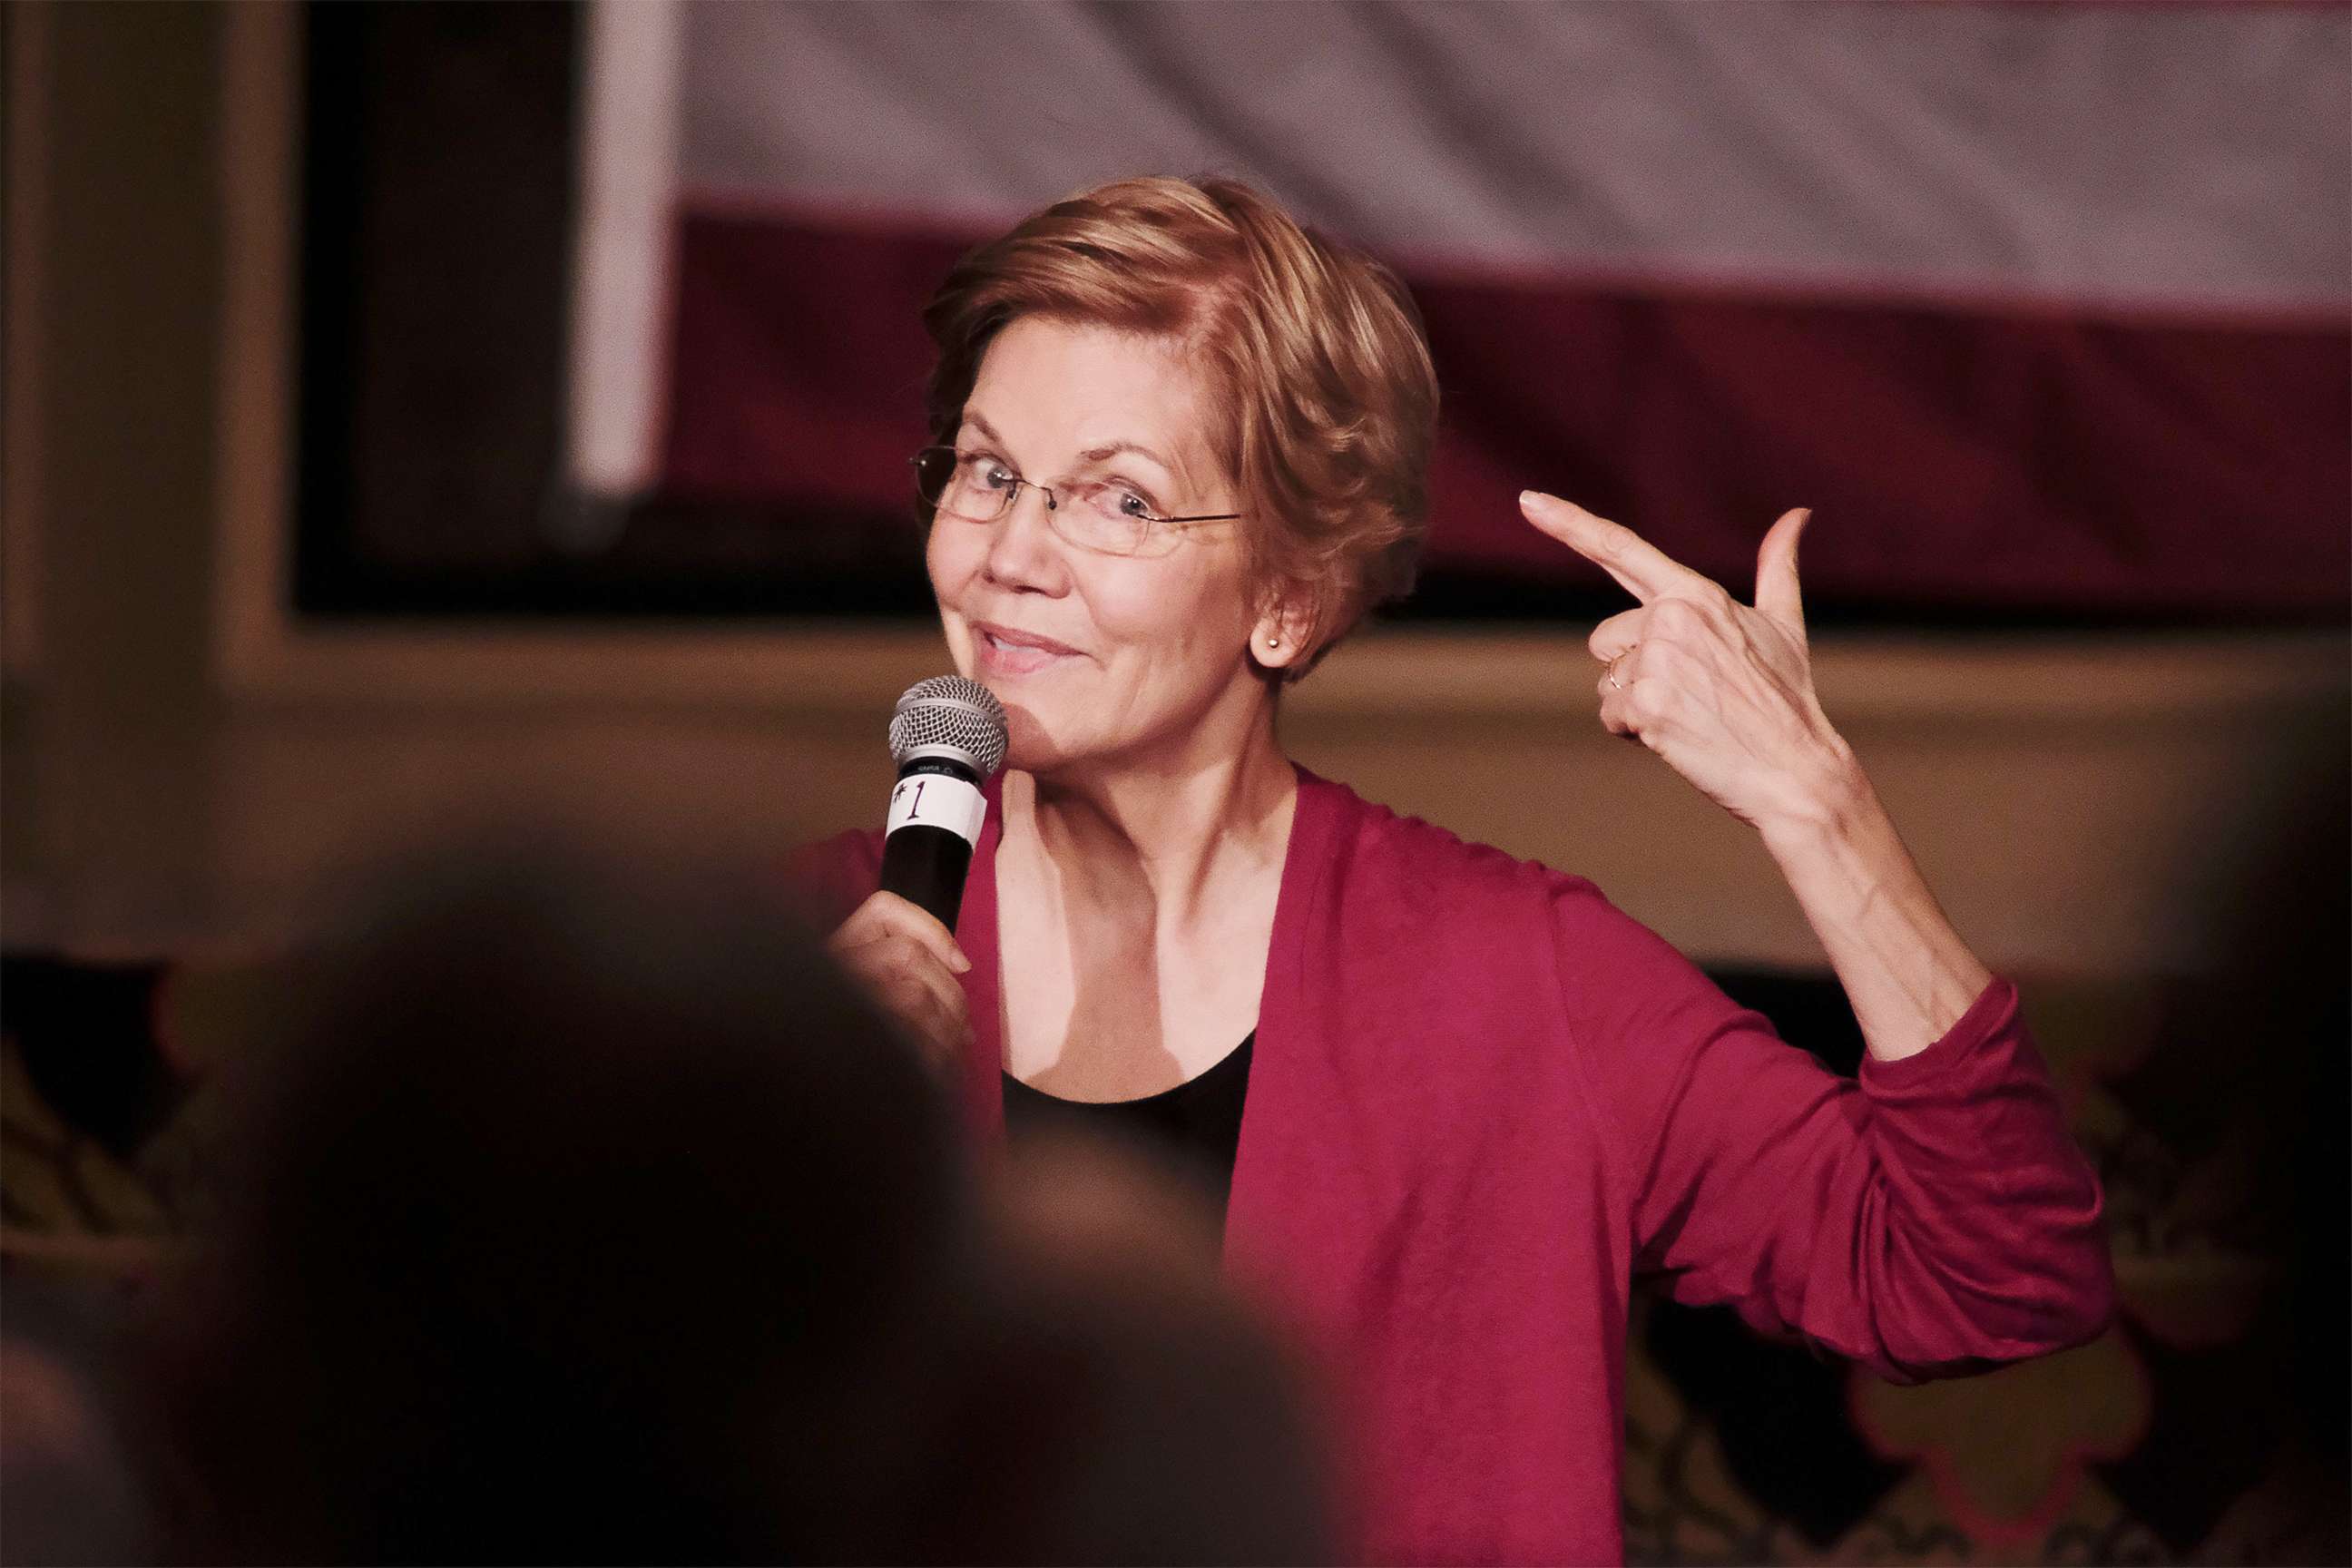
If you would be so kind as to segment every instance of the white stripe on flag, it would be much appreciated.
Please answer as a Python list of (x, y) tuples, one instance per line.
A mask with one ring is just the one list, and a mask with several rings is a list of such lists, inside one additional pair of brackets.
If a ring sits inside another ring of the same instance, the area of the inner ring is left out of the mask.
[(1144, 172), (1240, 174), (1266, 184), (1307, 214), (1430, 273), (1454, 264), (1915, 294), (1981, 293), (2201, 310), (2336, 309), (2352, 286), (2352, 13), (2339, 7), (2170, 5), (1272, 3), (793, 4), (698, 5), (688, 8), (684, 178), (701, 195), (850, 207), (985, 226), (1102, 179)]

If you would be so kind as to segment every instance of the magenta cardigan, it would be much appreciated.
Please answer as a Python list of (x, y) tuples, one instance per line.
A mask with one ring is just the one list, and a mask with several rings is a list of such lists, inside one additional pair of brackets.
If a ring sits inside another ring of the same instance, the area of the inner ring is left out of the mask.
[[(1730, 1302), (1759, 1328), (1792, 1331), (1899, 1380), (1959, 1373), (2078, 1344), (2103, 1331), (2114, 1294), (2095, 1177), (2076, 1148), (2008, 983), (1996, 980), (1939, 1042), (1897, 1064), (1865, 1059), (1858, 1079), (1837, 1077), (1790, 1045), (1586, 882), (1392, 813), (1303, 769), (1269, 954), (1227, 1223), (1227, 1273), (1268, 1300), (1328, 1358), (1342, 1392), (1356, 1554), (1380, 1562), (1602, 1563), (1622, 1559), (1620, 1490), (1629, 1279), (1660, 1271), (1686, 1303)], [(999, 832), (993, 793), (958, 925), (977, 1041), (965, 1079), (971, 1117), (990, 1137), (1002, 1128), (994, 854)], [(841, 912), (875, 887), (880, 835), (857, 833), (822, 845), (804, 864)]]

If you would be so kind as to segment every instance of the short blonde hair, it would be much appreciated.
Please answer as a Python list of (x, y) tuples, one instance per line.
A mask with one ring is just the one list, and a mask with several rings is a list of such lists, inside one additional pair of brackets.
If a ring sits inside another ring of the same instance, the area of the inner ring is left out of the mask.
[(1216, 455), (1241, 492), (1247, 560), (1257, 583), (1303, 592), (1316, 609), (1308, 656), (1289, 671), (1299, 675), (1373, 607), (1410, 591), (1428, 516), (1427, 475), (1439, 394), (1417, 309), (1397, 277), (1372, 258), (1301, 226), (1263, 193), (1234, 180), (1152, 177), (1117, 181), (1050, 205), (965, 256), (940, 286), (923, 317), (940, 353), (927, 390), (931, 441), (951, 442), (989, 343), (1010, 321), (1028, 314), (1179, 341), (1209, 369), (1222, 418), (1211, 434)]

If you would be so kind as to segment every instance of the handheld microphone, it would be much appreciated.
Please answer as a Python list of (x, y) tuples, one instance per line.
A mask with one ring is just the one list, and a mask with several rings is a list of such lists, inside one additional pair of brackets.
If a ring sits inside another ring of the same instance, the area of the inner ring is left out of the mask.
[(898, 773), (889, 802), (879, 888), (909, 900), (954, 931), (972, 851), (982, 830), (986, 810), (982, 786), (1001, 767), (1006, 752), (1007, 721), (1000, 702), (983, 685), (959, 676), (940, 676), (919, 682), (901, 695), (890, 721), (887, 738)]

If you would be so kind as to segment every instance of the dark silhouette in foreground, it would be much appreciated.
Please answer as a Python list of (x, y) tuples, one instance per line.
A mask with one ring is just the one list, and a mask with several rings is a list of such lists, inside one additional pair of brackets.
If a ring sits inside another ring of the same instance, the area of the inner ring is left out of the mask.
[(1077, 1149), (980, 1175), (941, 1086), (764, 890), (732, 876), (610, 868), (569, 854), (449, 856), (377, 913), (289, 964), (281, 1026), (237, 1068), (217, 1246), (170, 1294), (153, 1341), (168, 1555), (250, 1561), (1302, 1561), (1328, 1555), (1317, 1452), (1286, 1359), (1216, 1282), (1192, 1226), (1135, 1174)]

